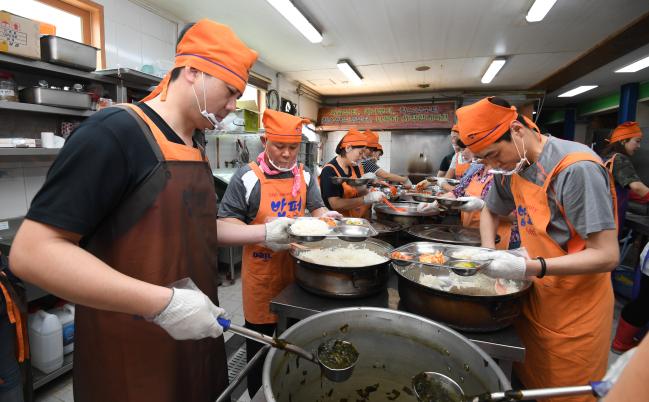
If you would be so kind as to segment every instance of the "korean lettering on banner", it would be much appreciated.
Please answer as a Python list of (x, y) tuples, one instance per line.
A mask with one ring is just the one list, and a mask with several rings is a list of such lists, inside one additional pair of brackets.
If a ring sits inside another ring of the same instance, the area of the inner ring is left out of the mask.
[(354, 127), (360, 130), (367, 129), (381, 130), (386, 129), (428, 129), (451, 128), (455, 120), (455, 105), (452, 101), (443, 103), (395, 104), (354, 106), (324, 107), (319, 109), (318, 118), (319, 128), (325, 131), (344, 130)]

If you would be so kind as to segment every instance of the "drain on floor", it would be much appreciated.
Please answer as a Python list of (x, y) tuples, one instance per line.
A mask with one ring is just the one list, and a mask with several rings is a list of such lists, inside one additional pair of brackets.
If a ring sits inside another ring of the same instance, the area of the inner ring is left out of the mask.
[(228, 365), (229, 381), (231, 382), (234, 380), (247, 364), (245, 344), (232, 354), (228, 360)]

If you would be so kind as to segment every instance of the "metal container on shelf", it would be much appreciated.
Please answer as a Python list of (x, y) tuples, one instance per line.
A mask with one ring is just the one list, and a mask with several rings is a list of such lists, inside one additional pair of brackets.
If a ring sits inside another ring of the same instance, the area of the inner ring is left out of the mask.
[(303, 259), (303, 254), (310, 249), (291, 248), (290, 252), (296, 261), (295, 275), (296, 283), (301, 287), (310, 292), (318, 295), (336, 298), (351, 298), (368, 296), (386, 289), (389, 275), (389, 255), (393, 248), (390, 244), (380, 240), (370, 238), (362, 242), (352, 243), (337, 239), (329, 239), (305, 244), (311, 249), (326, 248), (345, 248), (350, 246), (361, 249), (368, 249), (386, 257), (386, 262), (380, 264), (354, 267), (342, 267), (320, 263), (314, 263)]
[(376, 391), (377, 400), (397, 399), (404, 402), (417, 400), (411, 389), (411, 378), (422, 371), (442, 372), (459, 384), (467, 396), (511, 388), (509, 382), (497, 363), (482, 350), (462, 335), (440, 324), (420, 316), (400, 311), (368, 307), (350, 307), (316, 314), (297, 323), (282, 334), (281, 338), (308, 350), (314, 350), (322, 342), (336, 337), (351, 342), (360, 354), (352, 377), (345, 382), (333, 383), (321, 376), (319, 368), (307, 364), (280, 350), (274, 349), (269, 352), (264, 362), (262, 378), (265, 400), (269, 402), (312, 401), (317, 399), (330, 401), (357, 400), (360, 392)]
[(67, 66), (86, 71), (92, 71), (96, 70), (97, 64), (97, 48), (81, 43), (60, 37), (51, 35), (45, 35), (40, 38), (41, 52), (41, 56), (42, 60), (56, 64)]
[(20, 93), (20, 97), (22, 102), (45, 105), (70, 108), (79, 109), (91, 109), (91, 97), (88, 93), (70, 90), (65, 90), (42, 87), (29, 87), (21, 90)]

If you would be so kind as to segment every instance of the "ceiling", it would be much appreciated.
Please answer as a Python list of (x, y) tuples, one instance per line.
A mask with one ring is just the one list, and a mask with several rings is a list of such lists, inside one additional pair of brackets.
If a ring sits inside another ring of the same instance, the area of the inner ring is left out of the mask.
[[(260, 53), (260, 60), (289, 79), (298, 81), (324, 96), (358, 95), (374, 93), (396, 93), (421, 91), (496, 90), (527, 89), (564, 67), (610, 36), (618, 32), (649, 11), (649, 0), (559, 0), (542, 22), (527, 23), (524, 17), (533, 0), (309, 0), (293, 1), (323, 33), (324, 41), (319, 44), (311, 44), (264, 0), (229, 1), (217, 0), (145, 0), (155, 7), (167, 11), (185, 21), (193, 21), (206, 17), (230, 25), (245, 42)], [(638, 80), (637, 76), (620, 79), (603, 67), (583, 78), (599, 82), (602, 87), (587, 96), (618, 88), (618, 80)], [(337, 59), (349, 58), (365, 78), (358, 87), (348, 82), (336, 66)], [(480, 78), (494, 56), (507, 56), (508, 62), (490, 85), (480, 84)], [(423, 72), (414, 70), (419, 65), (430, 65), (430, 70)], [(427, 89), (419, 89), (418, 84), (430, 84)], [(649, 72), (643, 72), (642, 79), (649, 79)], [(646, 48), (638, 55), (649, 55)], [(632, 62), (639, 57), (629, 55)]]

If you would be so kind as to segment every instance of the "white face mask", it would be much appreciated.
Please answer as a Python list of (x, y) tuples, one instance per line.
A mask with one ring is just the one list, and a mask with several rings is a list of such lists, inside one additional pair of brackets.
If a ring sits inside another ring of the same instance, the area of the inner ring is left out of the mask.
[(207, 111), (206, 104), (206, 96), (205, 79), (205, 75), (202, 71), (203, 90), (204, 106), (202, 109), (195, 89), (192, 84), (192, 87), (200, 113), (212, 126), (212, 129), (221, 129), (221, 125), (214, 114)]
[(524, 142), (523, 144), (523, 155), (521, 156), (520, 152), (517, 146), (516, 142), (512, 137), (512, 141), (513, 141), (520, 159), (519, 161), (513, 169), (508, 171), (500, 169), (491, 169), (487, 172), (493, 174), (498, 174), (506, 176), (510, 176), (518, 173), (522, 171), (525, 166), (529, 165), (529, 161), (526, 157), (526, 151)]
[(297, 165), (297, 158), (295, 162), (291, 167), (287, 168), (283, 168), (276, 165), (271, 158), (266, 146), (265, 151), (265, 153), (268, 160), (271, 166), (275, 169), (281, 172), (288, 172), (294, 169)]

